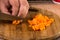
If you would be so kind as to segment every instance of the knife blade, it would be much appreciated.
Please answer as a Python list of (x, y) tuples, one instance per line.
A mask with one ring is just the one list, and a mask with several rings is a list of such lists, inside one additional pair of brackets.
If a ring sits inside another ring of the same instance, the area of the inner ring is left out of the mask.
[(7, 20), (11, 21), (16, 20), (22, 20), (22, 18), (20, 17), (10, 15), (2, 13), (1, 11), (0, 14), (0, 20)]

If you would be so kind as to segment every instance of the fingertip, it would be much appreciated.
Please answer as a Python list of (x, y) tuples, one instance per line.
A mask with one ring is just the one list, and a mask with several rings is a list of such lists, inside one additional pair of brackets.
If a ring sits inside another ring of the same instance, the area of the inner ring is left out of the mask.
[(20, 16), (19, 14), (18, 17)]
[(12, 11), (11, 15), (12, 14), (14, 16), (18, 15), (17, 14), (17, 12), (16, 11)]
[(22, 13), (19, 12), (18, 15), (18, 17), (20, 17)]
[(8, 12), (2, 12), (2, 13), (10, 15), (10, 13)]
[(16, 16), (14, 15), (16, 14), (12, 13), (13, 16)]

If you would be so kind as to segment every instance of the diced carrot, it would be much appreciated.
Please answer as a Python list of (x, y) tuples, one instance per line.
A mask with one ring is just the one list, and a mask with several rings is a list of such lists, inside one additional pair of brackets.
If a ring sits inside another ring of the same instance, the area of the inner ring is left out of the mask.
[(21, 20), (15, 20), (11, 23), (17, 25), (18, 24), (23, 21)]
[(35, 16), (32, 20), (28, 20), (29, 25), (31, 26), (33, 30), (42, 30), (40, 31), (47, 29), (45, 27), (52, 25), (50, 24), (55, 20), (52, 18), (47, 17), (49, 16), (45, 16), (41, 14), (39, 14)]

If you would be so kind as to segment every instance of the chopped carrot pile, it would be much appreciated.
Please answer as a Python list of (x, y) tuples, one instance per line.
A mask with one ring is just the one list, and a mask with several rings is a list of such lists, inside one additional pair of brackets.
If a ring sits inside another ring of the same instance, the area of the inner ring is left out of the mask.
[(11, 23), (17, 25), (18, 24), (23, 21), (21, 20), (15, 20)]
[(41, 31), (46, 29), (46, 27), (50, 26), (52, 22), (53, 24), (54, 20), (53, 18), (49, 18), (48, 16), (45, 16), (41, 14), (39, 14), (35, 16), (32, 20), (28, 20), (28, 22), (30, 26), (30, 28), (31, 26), (33, 30), (41, 30)]

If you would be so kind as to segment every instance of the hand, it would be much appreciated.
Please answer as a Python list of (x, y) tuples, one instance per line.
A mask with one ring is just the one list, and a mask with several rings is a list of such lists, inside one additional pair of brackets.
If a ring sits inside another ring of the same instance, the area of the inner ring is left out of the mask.
[[(27, 13), (29, 8), (29, 5), (28, 3), (27, 0), (5, 0), (5, 1), (4, 0), (0, 0), (1, 5), (0, 8), (2, 12), (7, 14), (12, 14), (14, 16), (17, 15), (17, 13), (18, 13), (18, 16), (22, 16), (22, 17), (25, 17)], [(12, 9), (11, 9), (12, 13), (9, 12), (9, 9), (7, 9), (11, 5), (12, 6)], [(19, 12), (18, 12), (19, 11)]]
[(28, 0), (20, 0), (20, 8), (18, 16), (22, 15), (20, 16), (24, 18), (25, 16), (26, 18), (27, 12), (28, 14), (29, 5), (27, 1)]
[(8, 0), (3, 1), (5, 0), (0, 0), (0, 8), (1, 12), (5, 13), (6, 14), (10, 14), (8, 11), (7, 7), (9, 6), (8, 1)]
[[(3, 13), (8, 14), (16, 15), (17, 14), (19, 5), (18, 0), (13, 0), (15, 1), (11, 0), (7, 0), (3, 1), (5, 0), (0, 0), (0, 4), (1, 4), (0, 8)], [(8, 8), (11, 4), (12, 8), (12, 10), (11, 8), (12, 13), (10, 13)]]

